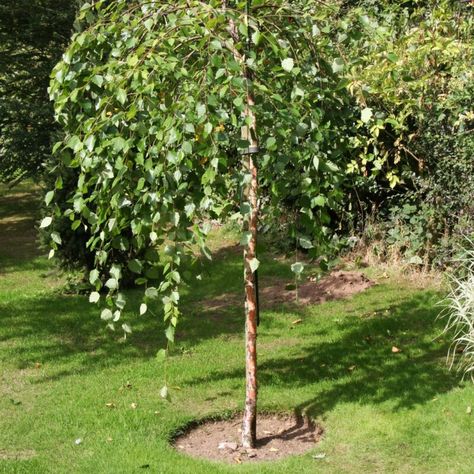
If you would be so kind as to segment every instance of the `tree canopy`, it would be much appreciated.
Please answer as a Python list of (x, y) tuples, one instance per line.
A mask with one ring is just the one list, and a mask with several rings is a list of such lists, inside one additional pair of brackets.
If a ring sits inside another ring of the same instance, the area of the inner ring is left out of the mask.
[[(222, 1), (160, 2), (101, 1), (84, 5), (79, 18), (82, 26), (54, 71), (51, 89), (57, 120), (66, 131), (65, 139), (54, 147), (60, 158), (56, 188), (62, 187), (61, 170), (77, 169), (79, 175), (75, 193), (65, 214), (74, 228), (87, 227), (92, 235), (87, 245), (95, 256), (95, 267), (89, 277), (96, 290), (90, 300), (99, 301), (102, 287), (109, 289), (102, 315), (112, 328), (120, 318), (125, 302), (119, 288), (124, 266), (113, 261), (114, 249), (128, 252), (145, 251), (144, 257), (130, 260), (127, 267), (138, 275), (135, 283), (145, 285), (144, 313), (147, 301), (161, 295), (165, 302), (165, 318), (170, 324), (166, 335), (172, 340), (178, 316), (179, 286), (184, 278), (179, 266), (197, 244), (206, 256), (206, 218), (227, 215), (244, 221), (250, 213), (248, 202), (240, 202), (240, 189), (250, 179), (240, 165), (240, 152), (249, 145), (241, 139), (248, 84), (243, 75), (244, 68), (250, 71), (263, 151), (259, 160), (261, 186), (265, 190), (263, 210), (275, 222), (288, 218), (282, 203), (289, 202), (296, 211), (293, 219), (300, 243), (315, 255), (323, 248), (332, 209), (337, 207), (342, 197), (341, 187), (347, 143), (344, 116), (347, 106), (345, 95), (340, 93), (339, 79), (325, 59), (324, 45), (316, 22), (318, 2), (254, 1), (248, 31), (244, 19), (246, 2), (236, 2), (232, 8), (222, 8)], [(51, 190), (45, 199), (53, 204), (53, 213), (42, 221), (43, 228), (62, 215)], [(60, 244), (61, 236), (52, 232), (53, 247)], [(247, 40), (253, 42), (250, 55), (247, 51)]]

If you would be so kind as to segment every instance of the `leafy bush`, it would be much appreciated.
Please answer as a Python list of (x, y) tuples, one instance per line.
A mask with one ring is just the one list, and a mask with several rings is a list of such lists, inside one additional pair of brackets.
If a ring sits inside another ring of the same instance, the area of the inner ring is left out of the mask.
[(361, 1), (351, 8), (347, 4), (340, 18), (337, 39), (348, 89), (361, 107), (360, 133), (352, 138), (355, 149), (360, 151), (347, 168), (353, 179), (345, 216), (345, 229), (356, 234), (364, 232), (373, 221), (384, 234), (380, 240), (387, 248), (387, 253), (394, 252), (409, 260), (417, 258), (438, 266), (446, 266), (453, 256), (457, 243), (473, 232), (474, 218), (472, 199), (474, 160), (474, 115), (472, 101), (474, 94), (474, 19), (462, 9), (470, 7), (446, 1), (436, 2), (381, 2)]

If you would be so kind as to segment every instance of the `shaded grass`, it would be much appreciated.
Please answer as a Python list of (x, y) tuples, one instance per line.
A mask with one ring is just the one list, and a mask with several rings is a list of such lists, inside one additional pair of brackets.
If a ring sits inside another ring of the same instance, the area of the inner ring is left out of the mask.
[[(155, 352), (164, 344), (163, 327), (159, 317), (135, 316), (140, 294), (131, 290), (128, 316), (135, 330), (125, 343), (105, 329), (95, 307), (88, 304), (85, 296), (65, 296), (56, 291), (60, 282), (44, 257), (29, 254), (13, 259), (8, 253), (19, 247), (2, 249), (0, 265), (8, 260), (9, 269), (0, 276), (0, 472), (129, 473), (137, 472), (174, 473), (244, 472), (273, 473), (301, 472), (358, 473), (374, 472), (455, 473), (474, 471), (473, 447), (474, 421), (465, 411), (474, 401), (474, 388), (469, 384), (460, 384), (457, 377), (447, 372), (444, 359), (449, 341), (440, 335), (436, 304), (440, 296), (434, 289), (415, 290), (398, 279), (381, 279), (378, 285), (350, 299), (302, 309), (291, 304), (262, 312), (259, 343), (260, 410), (306, 412), (318, 420), (326, 430), (323, 440), (311, 454), (270, 464), (246, 466), (225, 466), (188, 458), (169, 447), (168, 441), (173, 432), (193, 420), (241, 410), (243, 403), (243, 307), (231, 307), (219, 312), (208, 312), (201, 302), (218, 294), (241, 291), (242, 270), (239, 253), (234, 249), (220, 250), (214, 262), (206, 266), (202, 280), (187, 288), (183, 296), (183, 317), (174, 354), (165, 365), (155, 359)], [(290, 277), (289, 267), (266, 251), (262, 253), (262, 278)], [(163, 401), (158, 393), (165, 380), (171, 387), (172, 403)], [(326, 453), (324, 460), (312, 459), (314, 453)], [(291, 324), (296, 318), (304, 321), (298, 325)], [(392, 345), (402, 350), (392, 354)]]

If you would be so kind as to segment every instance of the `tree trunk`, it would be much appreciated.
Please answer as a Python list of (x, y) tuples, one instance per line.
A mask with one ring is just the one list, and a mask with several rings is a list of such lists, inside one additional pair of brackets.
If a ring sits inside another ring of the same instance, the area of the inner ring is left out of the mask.
[(251, 179), (245, 190), (245, 197), (251, 208), (251, 212), (246, 229), (250, 234), (250, 239), (244, 251), (245, 308), (246, 322), (245, 338), (246, 350), (246, 396), (242, 430), (242, 444), (244, 448), (255, 448), (256, 438), (257, 380), (257, 354), (256, 349), (258, 306), (256, 282), (256, 275), (252, 268), (256, 255), (258, 212), (258, 191), (257, 168), (252, 155), (258, 151), (258, 144), (256, 136), (256, 119), (251, 107), (255, 104), (252, 96), (249, 92), (246, 115), (251, 121), (250, 127), (243, 127), (242, 138), (249, 141), (250, 145), (244, 164), (247, 173), (251, 174)]
[[(242, 428), (242, 444), (244, 448), (254, 448), (256, 444), (257, 396), (258, 389), (257, 384), (257, 354), (256, 347), (258, 315), (258, 302), (256, 273), (252, 270), (256, 256), (258, 213), (258, 194), (257, 167), (252, 155), (258, 153), (257, 123), (255, 114), (253, 110), (255, 103), (251, 88), (251, 76), (245, 64), (245, 58), (237, 50), (233, 49), (234, 56), (237, 62), (242, 65), (245, 79), (247, 83), (247, 93), (246, 108), (244, 114), (248, 124), (242, 128), (242, 139), (249, 143), (249, 148), (243, 151), (243, 166), (246, 173), (250, 174), (251, 180), (244, 190), (244, 198), (251, 208), (251, 212), (245, 225), (245, 231), (250, 233), (250, 238), (244, 252), (245, 316), (246, 376), (246, 394)], [(230, 20), (228, 30), (235, 43), (239, 43), (240, 39), (238, 30), (234, 22)], [(250, 0), (248, 0), (245, 15), (245, 21), (247, 25), (247, 51), (250, 52), (250, 39), (248, 27)], [(227, 0), (222, 0), (222, 6), (225, 11), (227, 7)]]

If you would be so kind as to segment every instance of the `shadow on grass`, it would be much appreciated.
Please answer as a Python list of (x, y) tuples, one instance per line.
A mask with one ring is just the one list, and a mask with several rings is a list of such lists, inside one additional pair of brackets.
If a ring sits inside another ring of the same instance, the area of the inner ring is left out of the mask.
[[(455, 377), (446, 371), (443, 361), (447, 343), (442, 340), (433, 341), (435, 316), (434, 295), (428, 292), (405, 295), (402, 299), (384, 298), (383, 288), (370, 289), (370, 313), (376, 312), (378, 316), (359, 317), (367, 308), (363, 308), (363, 298), (352, 305), (354, 309), (336, 322), (328, 309), (299, 309), (292, 307), (291, 312), (307, 319), (316, 318), (315, 313), (324, 313), (323, 321), (296, 327), (294, 334), (300, 343), (290, 351), (282, 344), (259, 364), (261, 384), (288, 391), (304, 387), (314, 387), (314, 395), (298, 405), (296, 411), (316, 416), (324, 414), (337, 404), (346, 402), (377, 403), (391, 401), (394, 410), (424, 403), (458, 385)], [(32, 366), (37, 362), (50, 366), (47, 377), (38, 378), (38, 382), (60, 379), (73, 374), (93, 372), (107, 366), (129, 363), (133, 359), (146, 359), (154, 357), (157, 350), (165, 345), (160, 309), (156, 308), (157, 316), (130, 317), (134, 331), (125, 344), (117, 341), (121, 335), (108, 333), (98, 315), (98, 309), (89, 304), (86, 298), (46, 294), (32, 296), (0, 304), (0, 322), (2, 326), (0, 361), (12, 363), (19, 368)], [(213, 264), (205, 265), (203, 280), (188, 288), (183, 294), (182, 305), (184, 316), (178, 334), (178, 344), (191, 345), (223, 335), (241, 335), (243, 330), (243, 306), (230, 308), (217, 314), (206, 312), (202, 305), (204, 299), (230, 292), (242, 292), (242, 267), (240, 250), (235, 247), (218, 253)], [(32, 230), (30, 217), (5, 225), (16, 228), (0, 227), (0, 237), (8, 230), (8, 249), (4, 248), (2, 253), (12, 262), (16, 261), (16, 269), (37, 268), (38, 261), (27, 259), (30, 250), (21, 239), (23, 234)], [(288, 336), (287, 312), (265, 312), (262, 333), (270, 334), (277, 340)], [(244, 367), (237, 370), (218, 370), (184, 382), (188, 384), (208, 384), (215, 380), (243, 380)], [(269, 258), (268, 262), (262, 259), (262, 276), (289, 277), (288, 265)], [(137, 313), (140, 293), (135, 291), (128, 293), (132, 309)], [(0, 211), (10, 212), (15, 202), (0, 202)], [(19, 207), (26, 206), (20, 213), (28, 214), (29, 197), (24, 203), (18, 202)], [(391, 353), (392, 346), (401, 347), (402, 353)]]
[[(99, 317), (100, 309), (88, 303), (86, 296), (70, 296), (52, 293), (21, 297), (8, 302), (0, 303), (0, 343), (4, 348), (0, 357), (20, 369), (34, 366), (37, 362), (50, 367), (50, 375), (38, 381), (56, 380), (68, 375), (91, 372), (112, 365), (126, 364), (132, 359), (147, 359), (155, 357), (158, 350), (166, 346), (161, 307), (149, 305), (152, 312), (142, 316), (138, 316), (142, 290), (127, 290), (127, 311), (124, 315), (124, 321), (131, 323), (134, 332), (122, 341), (123, 333), (118, 322), (116, 332), (111, 332)], [(243, 308), (234, 308), (226, 312), (225, 317), (216, 319), (211, 315), (205, 313), (199, 302), (206, 297), (218, 295), (223, 292), (240, 289), (242, 272), (240, 260), (231, 252), (227, 259), (222, 251), (220, 257), (207, 267), (203, 279), (183, 291), (181, 308), (183, 315), (176, 336), (178, 354), (181, 344), (192, 345), (220, 335), (240, 333), (242, 329)], [(32, 266), (46, 271), (48, 263), (43, 258), (36, 261), (22, 261), (17, 263), (16, 270), (26, 270)]]
[[(376, 404), (390, 401), (394, 410), (411, 407), (427, 402), (459, 385), (457, 376), (449, 373), (444, 363), (448, 343), (442, 339), (434, 339), (434, 335), (438, 334), (438, 325), (434, 322), (438, 311), (433, 305), (434, 293), (426, 292), (409, 296), (397, 305), (381, 305), (376, 310), (384, 315), (365, 318), (346, 317), (338, 327), (327, 332), (335, 335), (328, 341), (322, 342), (311, 336), (299, 336), (303, 344), (292, 351), (293, 356), (275, 354), (259, 364), (259, 381), (262, 386), (268, 385), (286, 391), (314, 385), (315, 396), (299, 404), (295, 410), (298, 415), (306, 413), (312, 416), (321, 416), (338, 404), (357, 401), (361, 403)], [(190, 385), (233, 379), (243, 380), (244, 372), (243, 370), (217, 371), (202, 378), (195, 378), (185, 382)], [(402, 348), (400, 353), (392, 353), (392, 346)], [(309, 343), (303, 341), (314, 339)]]

